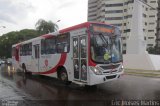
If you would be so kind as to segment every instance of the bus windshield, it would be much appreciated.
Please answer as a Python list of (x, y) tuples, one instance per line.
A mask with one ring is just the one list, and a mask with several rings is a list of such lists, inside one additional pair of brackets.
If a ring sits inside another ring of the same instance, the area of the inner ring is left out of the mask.
[(122, 61), (122, 56), (121, 43), (121, 39), (119, 33), (118, 35), (118, 31), (115, 31), (115, 33), (110, 33), (104, 32), (106, 33), (102, 32), (104, 33), (96, 32), (92, 31), (91, 36), (91, 57), (94, 62), (99, 63), (108, 63), (108, 64), (112, 62), (112, 63), (116, 63)]

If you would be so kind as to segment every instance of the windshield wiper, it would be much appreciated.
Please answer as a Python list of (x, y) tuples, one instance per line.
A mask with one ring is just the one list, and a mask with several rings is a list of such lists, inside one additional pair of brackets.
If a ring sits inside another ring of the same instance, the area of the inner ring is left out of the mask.
[(99, 34), (104, 43), (108, 45), (108, 42), (104, 36), (106, 36), (101, 33)]

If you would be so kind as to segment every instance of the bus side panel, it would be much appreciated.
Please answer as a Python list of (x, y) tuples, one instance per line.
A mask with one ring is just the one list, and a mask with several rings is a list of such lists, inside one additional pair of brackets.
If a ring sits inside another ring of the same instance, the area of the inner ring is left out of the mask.
[(33, 56), (29, 55), (31, 56), (20, 56), (20, 59), (19, 64), (21, 67), (22, 69), (22, 64), (25, 64), (27, 70), (30, 71), (31, 71), (32, 62), (31, 61), (31, 57)]
[[(61, 55), (62, 54), (49, 54), (45, 55), (41, 55), (40, 60), (40, 70), (38, 71), (42, 72), (46, 72), (54, 68), (55, 68), (55, 67), (58, 63), (60, 59)], [(57, 73), (55, 72), (56, 73), (44, 74), (47, 76), (53, 77), (57, 78)]]

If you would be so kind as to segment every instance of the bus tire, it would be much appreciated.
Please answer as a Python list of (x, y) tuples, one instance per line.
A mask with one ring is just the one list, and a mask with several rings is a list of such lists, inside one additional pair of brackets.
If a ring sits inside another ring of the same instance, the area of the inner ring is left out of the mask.
[(25, 64), (23, 62), (22, 67), (23, 73), (25, 73), (26, 75), (27, 72)]
[(58, 71), (58, 77), (61, 81), (67, 85), (70, 85), (71, 83), (72, 82), (68, 81), (68, 76), (67, 72), (65, 68), (60, 68), (62, 69)]

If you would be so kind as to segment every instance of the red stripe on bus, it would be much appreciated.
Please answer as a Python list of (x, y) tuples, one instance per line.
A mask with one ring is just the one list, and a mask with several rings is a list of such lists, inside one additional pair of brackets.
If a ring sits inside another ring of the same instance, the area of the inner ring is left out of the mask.
[(20, 45), (19, 43), (16, 47), (16, 53), (14, 54), (15, 56), (16, 61), (19, 62), (20, 56), (19, 58), (19, 53)]
[(40, 74), (51, 74), (56, 72), (58, 67), (59, 66), (63, 66), (66, 60), (67, 56), (67, 55), (68, 54), (65, 53), (61, 54), (61, 57), (57, 65), (50, 70), (45, 72), (33, 72), (31, 73)]
[(88, 27), (90, 24), (90, 22), (86, 22), (75, 26), (70, 27), (59, 31), (60, 33), (64, 33), (69, 32), (73, 30), (82, 29), (80, 28)]
[(82, 23), (78, 25), (74, 26), (64, 29), (60, 30), (59, 33), (63, 33), (70, 32), (70, 31), (80, 29), (85, 27), (89, 28), (90, 24), (96, 24), (107, 25), (105, 24), (112, 26), (114, 25), (109, 24), (105, 22), (106, 23), (94, 22), (85, 22), (83, 23)]
[(46, 34), (41, 36), (42, 37), (46, 39), (53, 38), (55, 36), (53, 35)]

